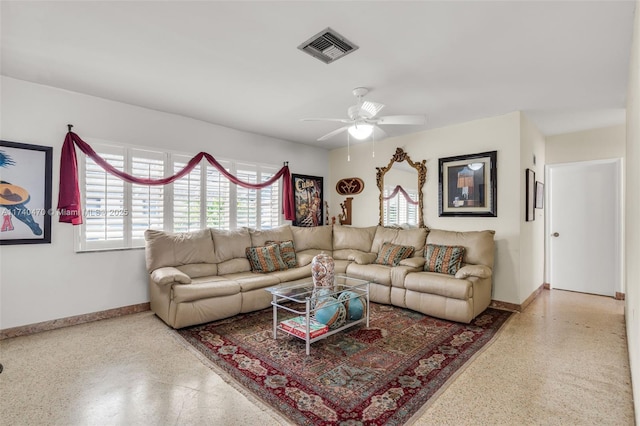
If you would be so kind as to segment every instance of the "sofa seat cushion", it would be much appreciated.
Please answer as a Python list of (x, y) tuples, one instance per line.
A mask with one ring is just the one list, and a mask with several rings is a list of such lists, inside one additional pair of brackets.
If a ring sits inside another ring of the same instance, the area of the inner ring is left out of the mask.
[(178, 266), (176, 268), (190, 277), (193, 278), (205, 277), (218, 275), (218, 271), (217, 264), (203, 263), (196, 263), (194, 264), (189, 264)]
[(234, 281), (229, 280), (222, 277), (203, 277), (193, 279), (191, 284), (183, 285), (174, 285), (172, 289), (173, 295), (172, 299), (176, 303), (190, 302), (203, 299), (233, 295), (240, 293), (240, 284)]
[[(314, 257), (319, 254), (326, 254), (332, 257), (332, 252), (330, 249), (329, 251), (317, 249), (309, 249), (296, 252), (297, 261), (298, 267), (303, 266), (310, 265)], [(295, 250), (298, 250), (297, 245)]]
[(346, 272), (348, 276), (374, 282), (380, 284), (391, 286), (391, 267), (383, 265), (372, 264), (366, 265), (361, 265), (354, 263), (352, 263), (347, 266)]
[(277, 277), (281, 283), (284, 283), (298, 280), (306, 278), (311, 282), (311, 268), (307, 264), (307, 266), (295, 268), (291, 268), (284, 271), (280, 271), (269, 274), (271, 276)]
[(243, 292), (274, 286), (280, 283), (279, 278), (272, 273), (266, 274), (257, 274), (249, 272), (244, 272), (242, 273), (231, 274), (223, 276), (227, 279), (237, 282), (240, 286), (240, 291)]
[(407, 274), (404, 284), (407, 290), (411, 290), (422, 293), (434, 294), (445, 297), (457, 299), (466, 300), (473, 297), (473, 286), (471, 280), (461, 279), (457, 279), (451, 275), (432, 272), (415, 272)]
[(376, 253), (364, 252), (359, 250), (351, 249), (343, 249), (339, 250), (335, 250), (332, 257), (336, 260), (347, 260), (355, 262), (359, 264), (369, 264), (374, 263), (376, 257)]

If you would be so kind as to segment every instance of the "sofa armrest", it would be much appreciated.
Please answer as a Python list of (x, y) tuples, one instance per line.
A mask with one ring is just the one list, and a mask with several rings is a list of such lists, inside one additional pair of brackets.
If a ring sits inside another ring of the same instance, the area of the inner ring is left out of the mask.
[(484, 265), (465, 265), (457, 271), (454, 278), (462, 279), (466, 278), (470, 276), (474, 276), (480, 278), (488, 278), (492, 276), (492, 270), (488, 267)]
[(191, 278), (187, 275), (179, 270), (173, 267), (162, 267), (154, 270), (151, 274), (151, 279), (155, 282), (160, 285), (166, 285), (173, 282), (177, 282), (183, 284), (191, 284)]
[(402, 259), (399, 263), (399, 265), (403, 266), (407, 266), (420, 269), (424, 268), (425, 261), (426, 261), (424, 257), (422, 256), (415, 256), (417, 257), (412, 257), (404, 259)]

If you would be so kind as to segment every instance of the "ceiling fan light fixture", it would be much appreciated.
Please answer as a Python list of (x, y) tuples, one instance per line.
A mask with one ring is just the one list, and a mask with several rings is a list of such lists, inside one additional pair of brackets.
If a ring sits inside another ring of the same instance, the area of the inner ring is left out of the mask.
[(482, 163), (476, 162), (478, 163), (471, 163), (467, 165), (467, 167), (474, 171), (478, 170), (484, 166), (484, 164)]
[(371, 136), (373, 132), (373, 125), (367, 124), (354, 124), (348, 128), (348, 131), (351, 136), (359, 140), (364, 140)]

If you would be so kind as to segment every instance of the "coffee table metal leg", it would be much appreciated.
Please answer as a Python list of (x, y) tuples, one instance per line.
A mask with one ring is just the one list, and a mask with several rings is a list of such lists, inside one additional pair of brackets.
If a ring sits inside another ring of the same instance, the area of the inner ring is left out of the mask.
[(276, 297), (274, 294), (272, 303), (273, 307), (273, 339), (277, 339), (277, 314)]

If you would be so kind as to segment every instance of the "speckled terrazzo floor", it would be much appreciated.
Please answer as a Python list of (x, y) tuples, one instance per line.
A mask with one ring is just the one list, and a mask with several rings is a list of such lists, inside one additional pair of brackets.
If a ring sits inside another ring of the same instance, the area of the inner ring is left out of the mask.
[[(258, 425), (288, 424), (269, 409), (226, 383), (185, 347), (166, 326), (150, 312), (138, 314), (0, 341), (0, 360), (5, 369), (0, 375), (0, 423), (4, 425)], [(633, 411), (623, 314), (624, 302), (602, 297), (555, 290), (543, 292), (523, 313), (514, 315), (494, 343), (474, 360), (421, 415), (416, 425), (633, 425)]]

